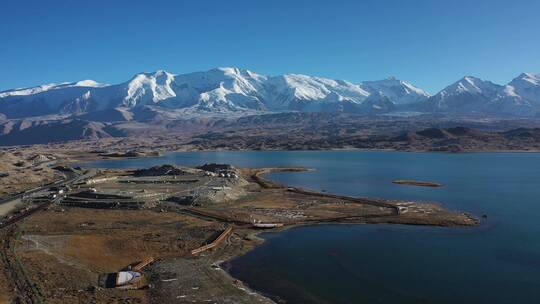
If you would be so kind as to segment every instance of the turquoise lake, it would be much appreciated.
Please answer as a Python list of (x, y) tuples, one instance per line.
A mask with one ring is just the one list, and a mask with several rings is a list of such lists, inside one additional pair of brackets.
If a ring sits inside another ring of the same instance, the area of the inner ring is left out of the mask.
[[(277, 233), (264, 233), (265, 243), (249, 253), (226, 264), (227, 270), (252, 288), (287, 303), (540, 303), (540, 154), (528, 153), (467, 153), (459, 154), (437, 153), (373, 152), (349, 151), (310, 151), (284, 152), (184, 152), (168, 154), (162, 157), (130, 159), (95, 162), (87, 166), (112, 168), (143, 167), (167, 163), (190, 165), (217, 162), (249, 167), (282, 166), (303, 166), (317, 169), (312, 172), (270, 174), (270, 178), (285, 184), (347, 195), (421, 201), (435, 201), (450, 209), (469, 212), (476, 216), (487, 215), (478, 228), (446, 228), (393, 225), (320, 225), (295, 228)], [(396, 179), (412, 179), (439, 182), (446, 185), (442, 188), (431, 188), (397, 185), (390, 183)]]

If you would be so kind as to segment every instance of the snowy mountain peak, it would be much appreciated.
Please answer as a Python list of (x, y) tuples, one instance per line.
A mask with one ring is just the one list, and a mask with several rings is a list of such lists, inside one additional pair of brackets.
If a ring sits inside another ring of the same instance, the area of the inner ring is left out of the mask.
[(518, 81), (524, 81), (529, 83), (533, 85), (540, 85), (540, 73), (522, 73), (516, 78), (511, 82)]
[(481, 93), (482, 91), (482, 84), (481, 86), (482, 81), (481, 79), (470, 76), (466, 76), (460, 82), (459, 80), (457, 88), (459, 91), (463, 91)]
[(430, 96), (430, 94), (423, 90), (405, 81), (402, 81), (392, 76), (383, 80), (373, 81), (366, 81), (361, 83), (360, 86), (361, 87), (371, 94), (377, 93), (387, 97), (392, 102), (395, 104), (407, 104), (417, 102), (424, 100)]
[(518, 95), (532, 103), (540, 104), (540, 73), (523, 73), (511, 81), (508, 86), (517, 95)]
[(0, 98), (2, 98), (10, 96), (18, 96), (31, 95), (46, 91), (59, 85), (55, 83), (50, 83), (52, 84), (44, 84), (39, 86), (33, 87), (23, 88), (19, 88), (11, 90), (8, 90), (0, 92)]
[(325, 100), (328, 102), (332, 100), (348, 100), (357, 103), (359, 103), (369, 96), (369, 93), (360, 87), (349, 82), (341, 80), (336, 80), (324, 78), (309, 76), (301, 74), (288, 74), (286, 75), (274, 77), (274, 79), (283, 80), (286, 92), (287, 91), (293, 92), (293, 97), (302, 100)]
[(174, 78), (175, 75), (164, 70), (158, 70), (154, 72), (144, 72), (138, 73), (133, 76), (130, 81), (139, 80), (147, 78), (149, 79), (153, 78), (157, 79), (158, 78)]
[(461, 79), (471, 83), (473, 83), (477, 81), (481, 81), (483, 80), (479, 78), (474, 76), (465, 76)]
[(493, 83), (489, 81), (485, 81), (479, 78), (472, 76), (466, 76), (461, 79), (455, 83), (449, 86), (439, 93), (440, 94), (447, 95), (467, 93), (474, 94), (492, 93), (495, 91), (500, 90), (501, 86)]
[(82, 80), (75, 82), (67, 82), (56, 84), (58, 83), (45, 84), (33, 87), (21, 88), (10, 90), (0, 92), (0, 98), (12, 96), (22, 96), (33, 95), (48, 91), (53, 90), (72, 87), (104, 87), (108, 85), (102, 84), (97, 82), (93, 80)]
[(219, 67), (212, 70), (222, 71), (224, 74), (235, 75), (239, 75), (250, 72), (236, 67)]
[(147, 104), (151, 102), (155, 103), (170, 98), (177, 96), (171, 86), (174, 80), (175, 76), (172, 74), (162, 70), (151, 73), (140, 73), (136, 75), (127, 83), (127, 87), (126, 89), (127, 93), (123, 100), (123, 105), (130, 107), (140, 104)]
[(531, 116), (540, 111), (540, 74), (524, 73), (504, 87), (472, 76), (463, 77), (434, 96), (408, 82), (392, 77), (376, 81), (366, 81), (356, 85), (347, 81), (297, 74), (290, 74), (274, 76), (264, 76), (245, 69), (233, 67), (220, 67), (206, 71), (183, 74), (173, 74), (163, 70), (136, 74), (129, 81), (114, 85), (104, 85), (91, 80), (84, 80), (70, 83), (52, 84), (0, 92), (0, 113), (9, 118), (16, 118), (45, 115), (87, 113), (118, 108), (133, 108), (141, 106), (150, 106), (169, 112), (196, 113), (250, 113), (266, 111), (340, 112), (374, 114), (406, 109), (430, 112), (467, 113), (501, 113), (507, 115)]
[(84, 87), (104, 87), (109, 85), (105, 84), (99, 83), (93, 80), (88, 79), (86, 80), (82, 80), (75, 83), (74, 84), (73, 86)]
[(244, 77), (245, 78), (262, 79), (266, 79), (266, 77), (246, 69), (243, 69), (235, 67), (218, 67), (205, 72), (201, 72), (193, 73), (194, 74), (200, 74), (200, 73), (212, 75), (221, 75), (229, 79), (236, 79)]
[(532, 116), (536, 115), (537, 111), (535, 103), (540, 105), (540, 93), (539, 86), (534, 86), (530, 81), (531, 75), (523, 74), (507, 85), (503, 86), (471, 76), (464, 77), (455, 83), (447, 87), (437, 94), (429, 99), (428, 103), (426, 104), (429, 111), (460, 113), (490, 114), (501, 115), (524, 116)]

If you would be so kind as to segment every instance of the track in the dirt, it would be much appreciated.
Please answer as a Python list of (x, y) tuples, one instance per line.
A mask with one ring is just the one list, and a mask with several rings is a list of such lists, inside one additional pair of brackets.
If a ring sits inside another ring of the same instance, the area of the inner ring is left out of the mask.
[[(16, 255), (13, 242), (16, 238), (17, 230), (17, 223), (34, 214), (49, 207), (61, 198), (47, 201), (28, 211), (15, 216), (7, 221), (0, 224), (0, 263), (11, 284), (15, 287), (15, 291), (13, 303), (28, 304), (34, 304), (43, 303), (41, 295), (34, 284), (31, 282)], [(47, 188), (53, 185), (58, 186), (68, 185), (78, 180), (81, 176), (77, 174), (67, 174), (66, 179), (49, 184), (46, 186), (28, 191), (23, 194), (16, 195), (14, 199), (25, 194), (38, 192)], [(10, 200), (3, 200), (5, 202)]]
[(13, 241), (17, 232), (17, 226), (12, 226), (0, 232), (1, 239), (0, 261), (8, 279), (14, 286), (16, 291), (14, 295), (13, 303), (30, 304), (34, 304), (43, 303), (41, 296), (27, 276), (24, 270), (20, 264), (15, 254), (14, 249)]

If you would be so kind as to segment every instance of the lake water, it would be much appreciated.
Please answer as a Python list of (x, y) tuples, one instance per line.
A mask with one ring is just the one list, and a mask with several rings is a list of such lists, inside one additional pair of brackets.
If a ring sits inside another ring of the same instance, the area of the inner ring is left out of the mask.
[[(439, 202), (448, 208), (488, 216), (478, 228), (443, 228), (394, 225), (324, 225), (294, 228), (281, 233), (265, 233), (266, 242), (244, 256), (237, 258), (227, 265), (228, 271), (234, 276), (246, 282), (254, 289), (292, 303), (540, 303), (540, 154), (494, 153), (461, 154), (341, 151), (285, 152), (197, 152), (169, 154), (163, 157), (95, 162), (94, 167), (146, 167), (157, 164), (168, 163), (191, 165), (212, 162), (230, 163), (239, 166), (261, 167), (268, 166), (303, 166), (318, 169), (313, 172), (271, 174), (270, 178), (286, 184), (348, 195)], [(391, 184), (393, 179), (413, 179), (439, 182), (447, 185), (442, 188), (426, 188)]]

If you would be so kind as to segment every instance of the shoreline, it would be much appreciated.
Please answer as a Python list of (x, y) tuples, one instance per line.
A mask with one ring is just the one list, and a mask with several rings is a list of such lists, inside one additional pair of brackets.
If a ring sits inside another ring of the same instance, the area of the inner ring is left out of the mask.
[[(470, 153), (540, 153), (540, 149), (476, 149), (457, 151), (455, 152), (449, 151), (418, 149), (375, 148), (365, 148), (345, 147), (325, 148), (303, 149), (243, 149), (221, 148), (210, 148), (206, 149), (202, 148), (184, 147), (179, 148), (158, 150), (161, 155), (118, 156), (112, 156), (100, 155), (87, 150), (78, 150), (79, 153), (91, 154), (95, 154), (94, 160), (112, 160), (131, 159), (144, 158), (161, 157), (167, 154), (177, 152), (269, 152), (273, 151), (294, 152), (339, 151), (394, 152), (421, 153), (465, 154)], [(42, 148), (50, 150), (62, 149), (55, 145), (66, 145), (78, 143), (94, 143), (94, 141), (70, 141), (48, 144), (24, 145), (0, 146), (0, 151), (4, 151), (13, 149)], [(130, 139), (130, 137), (118, 137), (117, 140)], [(151, 148), (143, 145), (138, 147), (146, 150)], [(134, 150), (128, 148), (125, 150)]]
[[(346, 152), (350, 151), (365, 152), (393, 152), (416, 153), (425, 153), (448, 154), (472, 154), (485, 153), (494, 154), (517, 153), (519, 154), (524, 153), (540, 153), (540, 149), (536, 150), (498, 150), (500, 149), (492, 150), (465, 150), (457, 152), (445, 151), (422, 150), (406, 149), (401, 150), (389, 148), (388, 149), (366, 148), (359, 148), (350, 147), (346, 148), (339, 148), (317, 149), (301, 149), (297, 150), (295, 149), (290, 150), (284, 149), (267, 149), (263, 150), (247, 149), (225, 149), (221, 148), (215, 149), (178, 149), (161, 152), (164, 154), (179, 152), (256, 152), (322, 152), (326, 151), (330, 152), (332, 151), (339, 152), (341, 151)], [(140, 157), (129, 157), (133, 159)], [(123, 158), (114, 158), (118, 160)]]
[[(307, 150), (294, 150), (274, 149), (260, 150), (238, 149), (191, 149), (187, 147), (180, 149), (167, 149), (159, 150), (161, 156), (149, 155), (144, 155), (136, 157), (116, 157), (114, 158), (101, 156), (88, 150), (82, 149), (78, 149), (66, 151), (65, 148), (61, 148), (54, 145), (45, 145), (41, 146), (20, 146), (0, 147), (0, 151), (6, 152), (14, 147), (19, 147), (25, 155), (48, 154), (53, 154), (59, 157), (52, 162), (55, 165), (69, 164), (73, 166), (84, 165), (88, 163), (100, 161), (115, 161), (132, 160), (146, 158), (164, 159), (168, 156), (175, 153), (194, 153), (201, 152), (208, 153), (231, 152), (363, 152), (370, 153), (374, 152), (421, 153), (419, 154), (437, 153), (461, 155), (472, 154), (540, 154), (540, 150), (508, 150), (464, 151), (455, 153), (443, 151), (409, 150), (385, 149), (376, 149), (354, 148), (350, 147), (346, 148)], [(15, 184), (6, 183), (3, 193), (5, 197), (21, 191), (25, 184), (28, 189), (53, 178), (52, 174), (41, 181), (35, 181)], [(29, 171), (37, 167), (24, 168), (28, 170), (22, 171), (18, 171), (17, 175), (26, 174), (33, 176), (35, 172)], [(2, 179), (7, 181), (6, 176)], [(99, 169), (96, 165), (94, 168)], [(15, 190), (9, 188), (15, 188)]]
[[(426, 214), (421, 217), (410, 216), (413, 212), (400, 214), (400, 208), (410, 208), (398, 205), (404, 201), (392, 201), (380, 199), (360, 198), (333, 194), (282, 185), (266, 178), (267, 174), (274, 172), (302, 172), (315, 170), (302, 167), (267, 167), (265, 168), (247, 168), (241, 169), (242, 176), (249, 182), (256, 183), (265, 192), (284, 195), (296, 195), (300, 200), (319, 199), (323, 201), (337, 201), (346, 202), (350, 208), (358, 208), (365, 205), (387, 210), (379, 214), (368, 215), (352, 213), (348, 215), (347, 210), (340, 211), (343, 216), (337, 217), (315, 213), (304, 219), (292, 219), (279, 229), (261, 230), (243, 225), (239, 226), (236, 238), (240, 237), (236, 244), (230, 244), (198, 259), (178, 263), (177, 265), (184, 263), (191, 263), (195, 265), (193, 269), (211, 269), (213, 263), (220, 262), (220, 268), (225, 272), (225, 277), (216, 281), (207, 281), (208, 286), (217, 286), (232, 283), (228, 288), (234, 287), (245, 292), (248, 297), (252, 297), (254, 293), (268, 301), (274, 301), (266, 295), (250, 288), (248, 283), (237, 279), (225, 270), (221, 265), (246, 254), (267, 241), (258, 234), (268, 232), (280, 233), (287, 230), (304, 226), (339, 224), (373, 224), (377, 223), (440, 226), (454, 226), (458, 227), (479, 225), (475, 222), (473, 217), (467, 217), (463, 214), (453, 212), (444, 208), (434, 209), (437, 213), (442, 210), (448, 210), (441, 213), (441, 218), (432, 217), (432, 215)], [(252, 242), (245, 242), (241, 235), (247, 235)], [(235, 202), (234, 207), (241, 206), (242, 202)], [(163, 265), (174, 263), (166, 260)], [(282, 205), (276, 208), (288, 208)], [(232, 208), (232, 214), (238, 209)], [(439, 207), (429, 205), (429, 207), (437, 208)], [(238, 301), (245, 301), (244, 297)], [(450, 216), (448, 220), (443, 217)], [(232, 205), (223, 205), (226, 206), (233, 207)]]
[[(253, 247), (226, 260), (221, 261), (218, 265), (228, 277), (241, 282), (245, 289), (256, 293), (262, 297), (270, 300), (277, 304), (275, 301), (279, 296), (253, 289), (247, 282), (233, 276), (223, 265), (228, 265), (238, 258), (242, 257), (260, 246), (268, 240), (259, 234), (268, 233), (273, 233), (278, 234), (292, 229), (296, 229), (304, 227), (334, 225), (393, 225), (414, 226), (433, 227), (431, 228), (471, 229), (479, 227), (481, 223), (480, 220), (469, 214), (466, 214), (473, 220), (477, 222), (473, 225), (465, 226), (444, 226), (428, 224), (423, 225), (419, 224), (383, 222), (345, 222), (337, 221), (333, 222), (317, 221), (300, 223), (267, 230), (254, 231), (249, 234), (250, 238), (256, 239), (257, 243)], [(305, 172), (314, 171), (316, 169), (299, 167), (274, 167), (272, 168), (263, 168), (255, 172), (251, 177), (255, 177), (260, 185), (265, 185), (271, 188), (279, 188), (281, 187), (298, 189), (286, 186), (265, 178), (265, 175), (276, 172)], [(326, 195), (326, 193), (319, 192), (312, 190), (301, 190), (315, 194), (321, 194)]]

